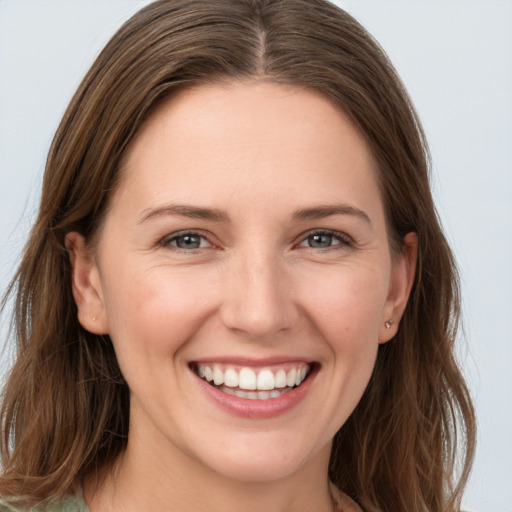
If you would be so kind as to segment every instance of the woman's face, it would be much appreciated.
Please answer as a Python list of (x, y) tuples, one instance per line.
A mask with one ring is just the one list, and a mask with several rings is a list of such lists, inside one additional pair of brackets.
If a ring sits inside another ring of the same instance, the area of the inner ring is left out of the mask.
[[(127, 150), (121, 184), (114, 194), (94, 254), (74, 249), (74, 289), (81, 323), (90, 331), (110, 334), (122, 372), (131, 390), (130, 447), (150, 458), (179, 460), (239, 480), (274, 480), (312, 466), (326, 468), (332, 438), (355, 408), (371, 376), (379, 344), (393, 337), (406, 300), (412, 278), (413, 250), (391, 259), (384, 213), (376, 177), (378, 170), (366, 143), (345, 115), (319, 94), (301, 88), (259, 82), (233, 85), (203, 85), (180, 92), (149, 118)], [(67, 237), (80, 248), (84, 241), (74, 232)], [(388, 319), (395, 320), (391, 328), (384, 326)]]

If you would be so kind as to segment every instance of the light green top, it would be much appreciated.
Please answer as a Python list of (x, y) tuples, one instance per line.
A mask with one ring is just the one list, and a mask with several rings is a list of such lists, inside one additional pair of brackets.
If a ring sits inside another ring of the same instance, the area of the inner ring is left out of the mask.
[(0, 498), (0, 512), (90, 512), (81, 495), (77, 495), (75, 496), (70, 496), (51, 505), (48, 508), (44, 509), (39, 506), (32, 507), (28, 507), (17, 504), (7, 504), (4, 500)]
[[(81, 490), (74, 496), (70, 496), (53, 504), (44, 510), (38, 506), (29, 508), (18, 505), (10, 505), (0, 498), (0, 512), (90, 512), (82, 497)], [(340, 511), (351, 512), (362, 512), (355, 502), (330, 483), (331, 495)]]

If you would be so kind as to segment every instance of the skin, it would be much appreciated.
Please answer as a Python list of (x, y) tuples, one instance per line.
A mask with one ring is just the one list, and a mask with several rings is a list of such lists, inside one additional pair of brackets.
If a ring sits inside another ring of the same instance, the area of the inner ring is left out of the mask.
[[(125, 155), (121, 184), (114, 194), (96, 246), (90, 250), (79, 232), (67, 236), (73, 270), (73, 289), (81, 324), (91, 332), (109, 334), (131, 393), (131, 419), (128, 447), (109, 477), (98, 486), (87, 480), (84, 493), (92, 512), (107, 510), (253, 511), (288, 512), (333, 510), (327, 487), (327, 469), (332, 439), (358, 403), (372, 373), (379, 344), (389, 341), (395, 335), (414, 277), (416, 246), (414, 234), (406, 237), (403, 254), (391, 256), (384, 212), (376, 177), (378, 169), (366, 142), (346, 116), (317, 92), (265, 82), (252, 82), (221, 85), (203, 85), (182, 91), (158, 109), (142, 127)], [(189, 363), (206, 358), (220, 362), (227, 357), (278, 357), (314, 361), (319, 369), (304, 399), (297, 406), (274, 418), (260, 419), (237, 417), (216, 406), (200, 389)], [(225, 218), (192, 218), (160, 209), (177, 204), (218, 210)], [(202, 237), (199, 249), (180, 249), (175, 234), (186, 229)], [(296, 217), (296, 211), (343, 204), (345, 211), (333, 215), (317, 214), (317, 218)], [(324, 232), (324, 248), (311, 246), (318, 231)], [(387, 319), (395, 320), (390, 329), (384, 325)]]

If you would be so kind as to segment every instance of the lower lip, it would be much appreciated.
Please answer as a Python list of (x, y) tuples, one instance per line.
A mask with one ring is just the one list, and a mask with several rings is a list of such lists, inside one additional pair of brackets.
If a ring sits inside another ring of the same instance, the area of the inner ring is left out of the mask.
[(305, 381), (299, 386), (294, 388), (278, 397), (265, 400), (253, 399), (255, 400), (241, 398), (224, 393), (215, 387), (206, 382), (194, 373), (196, 380), (201, 388), (212, 401), (229, 413), (239, 417), (254, 419), (265, 419), (277, 417), (296, 407), (306, 396), (316, 375), (316, 371), (313, 368)]

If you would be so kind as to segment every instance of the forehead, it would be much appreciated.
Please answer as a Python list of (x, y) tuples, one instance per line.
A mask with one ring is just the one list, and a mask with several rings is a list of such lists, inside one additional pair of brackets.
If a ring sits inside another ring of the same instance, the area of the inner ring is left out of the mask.
[(380, 200), (376, 179), (377, 166), (365, 140), (346, 115), (321, 94), (308, 89), (265, 82), (253, 82), (241, 84), (202, 85), (183, 90), (162, 104), (142, 126), (125, 154), (120, 195), (127, 191), (136, 192), (141, 202), (173, 199), (177, 201), (223, 202), (235, 196), (250, 201), (272, 195), (283, 205), (292, 198), (322, 202), (343, 200), (340, 194), (362, 203)]

